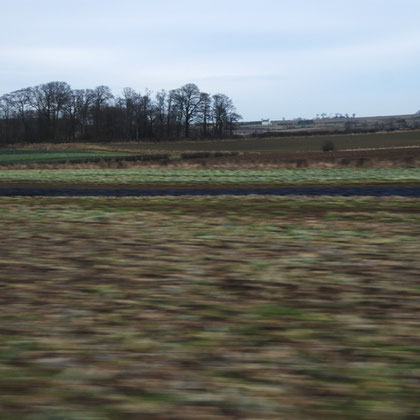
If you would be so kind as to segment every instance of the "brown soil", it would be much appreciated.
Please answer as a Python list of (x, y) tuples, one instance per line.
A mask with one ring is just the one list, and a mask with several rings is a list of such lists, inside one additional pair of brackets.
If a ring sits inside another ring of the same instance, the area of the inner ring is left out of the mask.
[(354, 150), (327, 152), (297, 152), (293, 153), (271, 152), (244, 152), (234, 156), (228, 156), (205, 158), (167, 161), (136, 161), (69, 163), (39, 163), (8, 165), (0, 166), (0, 170), (21, 169), (80, 169), (103, 168), (131, 168), (140, 167), (155, 168), (166, 167), (189, 168), (247, 168), (251, 169), (276, 168), (317, 168), (352, 167), (375, 168), (402, 167), (420, 167), (420, 148), (412, 147), (405, 148), (391, 148), (364, 150)]
[(177, 189), (205, 190), (208, 189), (245, 189), (294, 188), (302, 188), (311, 187), (315, 188), (324, 187), (375, 187), (379, 186), (384, 187), (420, 187), (419, 183), (413, 182), (375, 182), (370, 181), (366, 182), (357, 181), (353, 182), (338, 182), (298, 183), (240, 183), (242, 184), (212, 183), (131, 183), (124, 184), (118, 183), (71, 183), (49, 182), (0, 182), (0, 188), (23, 188), (64, 189), (68, 188), (87, 189), (100, 189), (104, 190), (121, 189), (129, 190), (134, 189), (154, 190)]
[(312, 152), (282, 153), (278, 152), (266, 153), (246, 153), (236, 156), (230, 156), (215, 158), (208, 163), (213, 167), (222, 167), (232, 165), (237, 166), (254, 168), (263, 167), (300, 168), (333, 167), (364, 167), (369, 168), (392, 167), (411, 167), (420, 165), (420, 148), (395, 148), (391, 149), (353, 150), (344, 151), (326, 152)]

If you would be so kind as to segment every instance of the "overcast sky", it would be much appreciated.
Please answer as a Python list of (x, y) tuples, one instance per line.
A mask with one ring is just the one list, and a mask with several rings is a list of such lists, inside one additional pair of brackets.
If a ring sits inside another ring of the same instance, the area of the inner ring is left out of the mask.
[(116, 95), (129, 85), (139, 91), (177, 88), (187, 83), (196, 83), (201, 90), (214, 94), (220, 92), (230, 96), (244, 119), (312, 117), (319, 113), (355, 113), (360, 116), (414, 113), (420, 109), (420, 0), (353, 0), (349, 1), (311, 0), (215, 0), (204, 2), (188, 0), (75, 0), (64, 2), (48, 0), (0, 0), (0, 94), (50, 81), (66, 81), (74, 88), (92, 88), (98, 85), (109, 85)]

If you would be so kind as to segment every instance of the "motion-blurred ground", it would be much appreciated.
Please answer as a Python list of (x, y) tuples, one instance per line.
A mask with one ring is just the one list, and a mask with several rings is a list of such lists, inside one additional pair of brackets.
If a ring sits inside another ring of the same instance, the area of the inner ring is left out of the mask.
[(420, 417), (420, 256), (420, 201), (411, 199), (335, 198), (184, 198), (79, 198), (2, 198), (0, 204), (2, 227), (0, 231), (0, 418), (11, 419), (203, 419), (355, 418), (412, 419)]

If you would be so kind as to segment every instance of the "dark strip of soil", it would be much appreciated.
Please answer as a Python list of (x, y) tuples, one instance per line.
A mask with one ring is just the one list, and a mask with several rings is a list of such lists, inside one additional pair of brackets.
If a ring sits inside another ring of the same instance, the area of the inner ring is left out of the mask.
[(420, 187), (386, 186), (378, 186), (358, 187), (327, 187), (285, 188), (221, 188), (205, 189), (201, 188), (187, 189), (112, 189), (59, 188), (0, 188), (0, 196), (48, 196), (52, 197), (61, 196), (73, 197), (96, 196), (121, 197), (160, 196), (203, 196), (208, 195), (212, 196), (225, 195), (237, 196), (252, 195), (271, 195), (282, 196), (297, 195), (320, 196), (324, 195), (331, 196), (369, 196), (382, 197), (389, 196), (420, 197)]
[(64, 190), (157, 190), (225, 190), (239, 189), (243, 190), (278, 189), (283, 189), (287, 188), (291, 189), (316, 188), (362, 188), (390, 187), (395, 188), (420, 187), (420, 182), (403, 180), (390, 182), (388, 181), (344, 181), (336, 182), (332, 181), (318, 182), (250, 182), (239, 183), (215, 182), (185, 182), (181, 183), (171, 182), (139, 182), (133, 183), (69, 182), (52, 182), (10, 181), (0, 182), (0, 189), (9, 189)]

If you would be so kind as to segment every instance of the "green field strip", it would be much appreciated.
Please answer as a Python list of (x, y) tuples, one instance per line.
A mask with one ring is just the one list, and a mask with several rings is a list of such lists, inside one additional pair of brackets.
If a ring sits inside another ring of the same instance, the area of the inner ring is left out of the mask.
[(194, 184), (207, 183), (227, 184), (276, 183), (311, 183), (334, 182), (356, 182), (360, 181), (379, 182), (420, 182), (420, 168), (351, 169), (327, 168), (329, 169), (301, 169), (231, 170), (185, 169), (96, 169), (28, 170), (8, 170), (0, 171), (0, 181), (7, 182), (30, 182), (105, 183), (119, 183), (123, 184), (140, 183), (190, 183)]
[(136, 154), (132, 152), (93, 151), (95, 150), (66, 150), (62, 151), (58, 150), (43, 150), (41, 151), (4, 149), (0, 151), (0, 164), (44, 163), (48, 163), (68, 161), (96, 159), (118, 157), (133, 156)]

